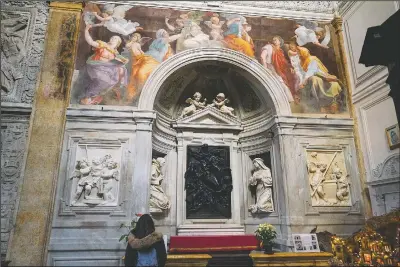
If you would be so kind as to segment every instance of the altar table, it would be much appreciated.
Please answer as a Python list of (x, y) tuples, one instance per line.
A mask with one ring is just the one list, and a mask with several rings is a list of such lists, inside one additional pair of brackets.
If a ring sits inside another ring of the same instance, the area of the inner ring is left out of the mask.
[(222, 252), (243, 251), (247, 251), (249, 252), (258, 248), (258, 241), (254, 235), (234, 235), (230, 236), (226, 235), (217, 235), (215, 236), (212, 235), (208, 236), (170, 236), (170, 244), (169, 253), (201, 253)]

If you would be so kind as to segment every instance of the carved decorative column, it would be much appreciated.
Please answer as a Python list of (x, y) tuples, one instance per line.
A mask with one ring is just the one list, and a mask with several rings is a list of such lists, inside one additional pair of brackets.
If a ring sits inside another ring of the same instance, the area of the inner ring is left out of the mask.
[(35, 97), (30, 124), (29, 144), (24, 177), (13, 237), (9, 249), (8, 258), (13, 266), (41, 266), (45, 265), (46, 252), (53, 207), (54, 194), (57, 178), (62, 139), (64, 130), (66, 108), (69, 104), (69, 91), (73, 68), (77, 38), (82, 7), (81, 3), (73, 2), (69, 3), (51, 2), (48, 26), (45, 41), (45, 55), (43, 60), (39, 83), (35, 93)]
[(331, 23), (335, 30), (336, 36), (337, 36), (338, 48), (341, 61), (341, 64), (339, 64), (339, 71), (341, 76), (346, 84), (348, 97), (347, 98), (347, 104), (349, 108), (350, 115), (354, 122), (354, 139), (355, 145), (357, 152), (357, 159), (359, 172), (359, 176), (362, 186), (362, 194), (364, 201), (364, 208), (366, 217), (372, 217), (372, 212), (371, 203), (368, 192), (368, 188), (366, 184), (366, 174), (361, 147), (360, 139), (359, 134), (359, 128), (356, 114), (355, 109), (352, 103), (352, 91), (349, 73), (348, 61), (347, 60), (343, 36), (343, 19), (339, 16), (335, 16)]
[(150, 184), (152, 157), (152, 124), (155, 118), (155, 114), (152, 110), (144, 114), (140, 113), (134, 115), (134, 119), (136, 123), (135, 152), (136, 152), (135, 157), (132, 185), (132, 191), (134, 195), (134, 199), (132, 209), (132, 216), (137, 213), (143, 214), (149, 212)]

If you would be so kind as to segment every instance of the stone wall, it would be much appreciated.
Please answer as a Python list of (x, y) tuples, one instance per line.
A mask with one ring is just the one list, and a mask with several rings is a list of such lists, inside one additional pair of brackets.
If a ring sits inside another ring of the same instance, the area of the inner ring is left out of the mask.
[(1, 63), (2, 67), (1, 80), (1, 109), (2, 113), (1, 142), (1, 235), (1, 259), (4, 260), (6, 256), (9, 242), (12, 236), (15, 223), (15, 218), (18, 208), (20, 188), (23, 180), (29, 124), (33, 101), (44, 50), (44, 43), (49, 11), (46, 2), (40, 1), (4, 1), (1, 6), (2, 19), (1, 37), (2, 41), (1, 52)]

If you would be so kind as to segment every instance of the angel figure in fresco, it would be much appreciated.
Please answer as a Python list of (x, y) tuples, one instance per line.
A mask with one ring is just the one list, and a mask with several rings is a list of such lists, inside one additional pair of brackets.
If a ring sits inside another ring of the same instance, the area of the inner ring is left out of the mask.
[[(142, 45), (143, 45), (152, 39), (153, 38), (147, 37), (143, 37), (138, 33), (134, 33), (129, 41), (127, 42), (125, 47), (129, 50), (132, 59), (131, 73), (131, 77), (136, 76), (138, 71), (141, 68), (136, 65), (140, 62), (140, 58), (143, 57), (144, 53), (142, 49)], [(136, 88), (128, 85), (128, 88), (126, 98), (129, 102), (133, 99), (135, 95), (135, 91), (130, 89)]]
[(203, 47), (209, 47), (210, 45), (210, 39), (209, 35), (205, 34), (197, 23), (193, 22), (190, 22), (190, 27), (189, 25), (188, 31), (182, 31), (182, 35), (183, 33), (185, 37), (185, 39), (183, 42), (183, 48), (184, 50)]
[(284, 41), (280, 36), (274, 36), (272, 40), (272, 44), (268, 44), (263, 47), (261, 53), (261, 62), (264, 67), (269, 69), (277, 75), (281, 81), (285, 85), (285, 89), (289, 88), (285, 92), (289, 100), (289, 102), (293, 102), (296, 95), (296, 79), (293, 68), (284, 55), (287, 53)]
[(85, 21), (87, 24), (93, 24), (93, 26), (93, 27), (102, 26), (106, 27), (109, 31), (121, 34), (125, 36), (129, 35), (135, 32), (144, 28), (139, 27), (139, 23), (130, 21), (125, 19), (125, 12), (132, 8), (132, 6), (126, 5), (122, 5), (115, 7), (115, 4), (105, 4), (101, 15), (98, 15), (97, 12), (91, 12), (91, 14), (101, 22), (97, 24), (92, 23), (93, 21), (91, 18), (90, 13), (85, 13)]
[(184, 43), (185, 38), (185, 34), (181, 34), (184, 30), (190, 28), (190, 20), (188, 14), (181, 14), (175, 21), (176, 26), (174, 26), (169, 23), (169, 18), (167, 17), (166, 16), (165, 21), (167, 28), (175, 34), (180, 34), (182, 35), (178, 39), (177, 38), (175, 50), (177, 54), (178, 53), (184, 50), (183, 41)]
[(113, 184), (113, 180), (119, 181), (119, 176), (118, 178), (119, 173), (117, 169), (118, 165), (116, 162), (111, 159), (109, 159), (104, 162), (104, 166), (102, 170), (100, 175), (101, 179), (101, 190), (99, 190), (102, 195), (104, 200), (114, 201), (115, 199), (114, 195), (112, 194)]
[(300, 89), (300, 85), (302, 85), (305, 79), (305, 72), (302, 67), (299, 53), (297, 44), (293, 41), (289, 43), (287, 53), (296, 76), (295, 86), (295, 90), (296, 92)]
[(324, 48), (328, 48), (328, 44), (330, 40), (330, 34), (329, 27), (325, 25), (325, 37), (321, 43), (319, 42), (319, 38), (324, 30), (324, 29), (320, 27), (319, 28), (317, 23), (306, 20), (300, 20), (302, 21), (297, 21), (295, 33), (296, 41), (299, 46), (303, 46), (308, 43), (312, 43), (316, 45)]
[(88, 44), (94, 48), (95, 52), (86, 62), (86, 69), (89, 80), (89, 84), (86, 90), (84, 98), (80, 100), (80, 103), (90, 105), (99, 104), (103, 101), (104, 97), (108, 92), (113, 91), (118, 99), (120, 98), (120, 88), (127, 85), (127, 70), (125, 65), (129, 60), (121, 56), (117, 50), (123, 40), (118, 36), (112, 36), (108, 43), (99, 40), (94, 41), (90, 35), (89, 30), (93, 25), (88, 24), (85, 29), (85, 39)]
[(207, 99), (205, 97), (203, 101), (204, 102), (200, 102), (202, 97), (201, 93), (197, 92), (193, 95), (193, 97), (192, 98), (188, 98), (185, 102), (191, 105), (189, 106), (184, 108), (181, 113), (180, 118), (191, 115), (198, 110), (203, 109), (205, 108)]
[(229, 29), (223, 33), (224, 37), (224, 41), (227, 47), (236, 51), (242, 52), (248, 56), (254, 58), (254, 45), (248, 33), (251, 28), (247, 23), (246, 18), (240, 15), (226, 14), (224, 16), (227, 20), (226, 24)]
[[(162, 62), (174, 54), (172, 49), (170, 43), (178, 39), (182, 35), (180, 34), (170, 36), (165, 29), (159, 29), (156, 33), (156, 39), (152, 41), (148, 51), (142, 54), (141, 52), (136, 49), (138, 45), (134, 45), (132, 50), (132, 43), (130, 49), (134, 60), (132, 63), (132, 71), (130, 75), (129, 83), (127, 89), (127, 99), (130, 103), (138, 96), (140, 95), (141, 90), (145, 83), (147, 79), (155, 68)], [(133, 42), (139, 42), (143, 43), (142, 39), (139, 34), (134, 36), (132, 36)]]
[(336, 76), (330, 74), (326, 67), (316, 56), (312, 56), (307, 48), (302, 47), (298, 47), (301, 65), (305, 74), (303, 83), (300, 86), (299, 92), (301, 93), (302, 102), (304, 101), (306, 107), (311, 108), (310, 112), (315, 111), (323, 113), (339, 113), (339, 105), (342, 101), (341, 98), (341, 94), (343, 90), (341, 83)]
[(225, 21), (220, 21), (219, 16), (218, 14), (214, 13), (210, 19), (209, 21), (205, 21), (204, 24), (208, 26), (211, 29), (210, 34), (213, 40), (218, 41), (224, 40), (222, 39), (224, 38), (222, 35), (223, 32), (222, 27), (224, 25)]

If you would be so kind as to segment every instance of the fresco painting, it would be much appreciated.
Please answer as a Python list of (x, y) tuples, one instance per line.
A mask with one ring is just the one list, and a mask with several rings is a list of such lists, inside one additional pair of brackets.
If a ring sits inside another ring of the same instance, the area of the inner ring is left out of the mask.
[(163, 62), (172, 56), (188, 49), (207, 47), (220, 47), (232, 49), (255, 59), (263, 66), (271, 71), (282, 84), (294, 113), (318, 113), (339, 114), (348, 112), (346, 101), (346, 90), (344, 85), (338, 78), (338, 66), (331, 38), (330, 25), (303, 20), (273, 19), (262, 17), (246, 17), (241, 15), (199, 11), (189, 11), (125, 5), (88, 3), (85, 7), (75, 66), (75, 77), (73, 83), (71, 104), (88, 105), (137, 105), (141, 91), (150, 74)]

